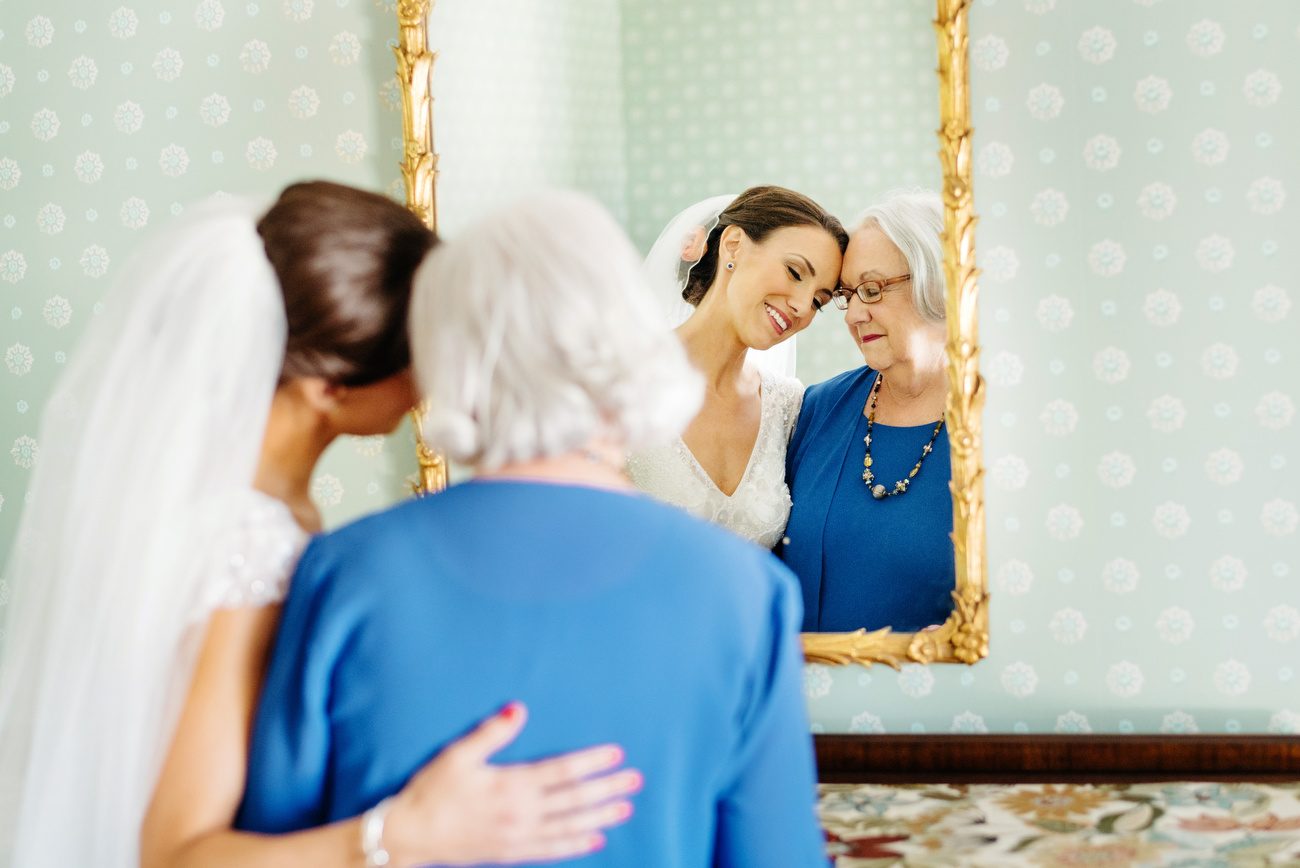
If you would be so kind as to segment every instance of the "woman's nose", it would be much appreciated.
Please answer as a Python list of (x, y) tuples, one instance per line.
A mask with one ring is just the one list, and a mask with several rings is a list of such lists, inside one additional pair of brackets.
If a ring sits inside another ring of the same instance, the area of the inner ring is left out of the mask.
[(816, 290), (809, 290), (808, 292), (792, 294), (787, 297), (787, 301), (794, 316), (801, 318), (808, 316), (815, 312), (816, 308), (814, 302), (816, 295)]
[(849, 296), (849, 302), (848, 307), (845, 313), (845, 321), (849, 326), (870, 322), (872, 318), (869, 305), (861, 301), (857, 294), (854, 293)]

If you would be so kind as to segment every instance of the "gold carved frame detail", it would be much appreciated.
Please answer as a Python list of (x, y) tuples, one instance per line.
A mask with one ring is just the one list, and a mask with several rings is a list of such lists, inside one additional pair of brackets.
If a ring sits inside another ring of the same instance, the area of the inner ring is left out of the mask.
[[(438, 227), (436, 188), (438, 173), (438, 157), (433, 148), (431, 75), (437, 55), (429, 50), (427, 42), (427, 19), (434, 0), (398, 0), (399, 42), (393, 49), (397, 59), (397, 76), (401, 85), (404, 147), (401, 169), (405, 185), (407, 206), (436, 234)], [(413, 487), (417, 495), (436, 493), (447, 486), (447, 467), (444, 457), (426, 447), (422, 434), (422, 413), (418, 407), (410, 412), (415, 437), (419, 476)]]
[[(892, 632), (889, 627), (873, 632), (803, 634), (806, 660), (826, 664), (883, 663), (896, 668), (905, 663), (974, 663), (988, 654), (988, 600), (985, 548), (981, 415), (985, 385), (978, 368), (977, 280), (970, 107), (968, 13), (973, 0), (937, 0), (936, 21), (941, 126), (938, 132), (943, 177), (945, 273), (947, 286), (947, 348), (950, 389), (946, 414), (952, 468), (953, 538), (956, 561), (955, 609), (945, 623), (935, 630), (911, 634)], [(436, 191), (438, 158), (433, 149), (430, 76), (436, 55), (428, 49), (426, 21), (435, 0), (399, 0), (400, 39), (395, 51), (402, 94), (405, 149), (402, 167), (408, 206), (436, 232), (437, 226)], [(419, 436), (420, 415), (413, 411), (420, 468), (419, 493), (437, 492), (446, 486), (446, 467), (442, 457), (426, 449)]]
[(946, 415), (952, 465), (953, 535), (956, 564), (955, 608), (945, 623), (936, 630), (911, 634), (895, 633), (886, 628), (873, 632), (803, 634), (804, 654), (809, 661), (834, 664), (882, 662), (896, 668), (904, 663), (950, 662), (971, 664), (988, 655), (988, 599), (985, 545), (981, 420), (985, 386), (978, 369), (977, 269), (975, 265), (975, 218), (973, 205), (969, 73), (968, 12), (973, 0), (938, 0), (936, 21), (941, 126), (938, 132), (943, 178), (948, 373), (950, 386)]

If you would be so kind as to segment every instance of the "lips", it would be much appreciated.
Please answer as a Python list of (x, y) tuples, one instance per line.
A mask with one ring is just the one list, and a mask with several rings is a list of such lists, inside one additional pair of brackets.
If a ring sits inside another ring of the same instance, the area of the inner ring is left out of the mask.
[(870, 334), (861, 336), (861, 343), (865, 344), (876, 340), (883, 337), (883, 334)]
[(770, 305), (765, 303), (765, 308), (772, 323), (779, 336), (790, 328), (792, 324), (791, 320), (787, 316), (777, 309)]

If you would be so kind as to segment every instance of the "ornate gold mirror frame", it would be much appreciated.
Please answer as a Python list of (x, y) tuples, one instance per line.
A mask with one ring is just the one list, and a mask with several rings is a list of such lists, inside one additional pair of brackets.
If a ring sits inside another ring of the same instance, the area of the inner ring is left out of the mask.
[[(393, 48), (397, 62), (397, 76), (401, 86), (404, 148), (401, 169), (405, 185), (407, 206), (436, 234), (438, 230), (436, 191), (438, 173), (438, 158), (433, 145), (431, 77), (437, 54), (429, 51), (427, 40), (427, 18), (433, 0), (399, 0), (397, 11), (399, 19), (399, 43)], [(418, 481), (412, 485), (417, 496), (439, 492), (447, 486), (447, 468), (444, 457), (428, 448), (423, 439), (421, 408), (414, 408), (410, 413), (415, 439), (418, 467)]]
[(955, 609), (938, 630), (910, 634), (894, 633), (887, 628), (873, 632), (803, 634), (804, 654), (809, 661), (835, 664), (883, 662), (896, 668), (903, 663), (953, 662), (971, 664), (988, 655), (988, 595), (985, 550), (981, 415), (985, 385), (978, 368), (977, 278), (973, 194), (972, 130), (970, 116), (968, 12), (974, 0), (937, 0), (936, 21), (941, 126), (938, 132), (943, 180), (948, 372), (950, 387), (945, 418), (951, 449), (954, 548), (956, 561)]
[[(905, 663), (974, 663), (988, 654), (988, 595), (986, 574), (981, 421), (985, 385), (978, 368), (977, 278), (973, 194), (972, 130), (970, 120), (968, 15), (973, 0), (937, 0), (936, 21), (941, 127), (938, 131), (945, 209), (945, 270), (947, 286), (947, 348), (950, 389), (946, 414), (952, 468), (953, 538), (956, 561), (955, 609), (945, 623), (935, 630), (917, 633), (894, 633), (888, 628), (870, 632), (803, 634), (806, 660), (829, 664), (884, 663), (896, 668)], [(405, 147), (402, 167), (408, 205), (433, 231), (437, 229), (436, 186), (439, 160), (433, 149), (430, 77), (437, 54), (428, 49), (426, 22), (435, 0), (399, 0), (398, 9), (400, 36), (395, 51), (402, 96)], [(417, 493), (433, 493), (446, 486), (446, 462), (421, 443), (419, 412), (412, 411), (421, 475)]]

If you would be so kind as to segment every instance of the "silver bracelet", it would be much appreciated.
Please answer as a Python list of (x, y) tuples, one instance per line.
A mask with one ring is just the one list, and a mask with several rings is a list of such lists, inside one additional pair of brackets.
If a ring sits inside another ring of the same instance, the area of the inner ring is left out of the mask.
[(393, 796), (384, 799), (363, 814), (361, 821), (361, 846), (365, 859), (365, 868), (383, 868), (390, 863), (390, 855), (383, 845), (382, 840), (386, 818), (393, 802)]

